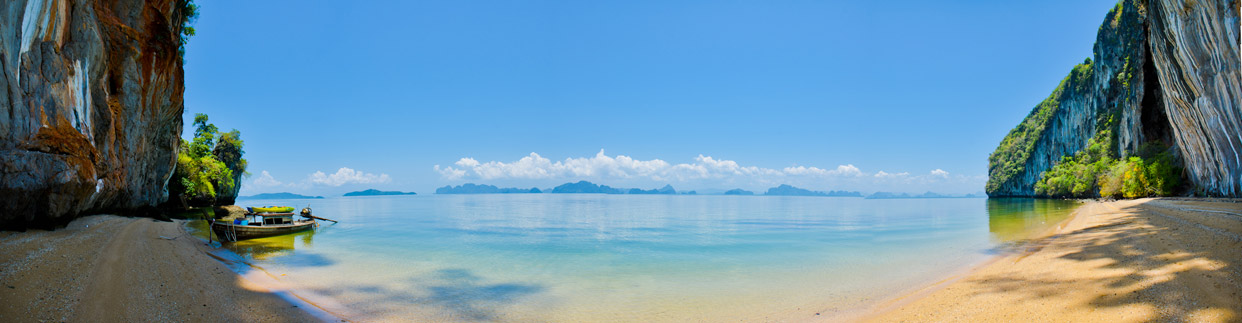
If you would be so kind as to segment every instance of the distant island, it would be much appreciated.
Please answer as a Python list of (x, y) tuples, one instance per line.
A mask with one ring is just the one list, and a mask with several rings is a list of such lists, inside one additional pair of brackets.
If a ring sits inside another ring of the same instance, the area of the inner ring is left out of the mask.
[(928, 192), (917, 195), (911, 195), (906, 193), (876, 192), (866, 197), (866, 199), (919, 199), (942, 198), (981, 198), (988, 197), (984, 194), (947, 195), (938, 193)]
[[(501, 194), (524, 193), (551, 193), (574, 194), (619, 194), (642, 195), (698, 195), (697, 191), (677, 191), (671, 184), (667, 184), (660, 188), (652, 189), (628, 188), (620, 188), (597, 184), (584, 180), (576, 182), (567, 183), (551, 188), (544, 189), (534, 188), (525, 189), (521, 188), (502, 188), (492, 185), (468, 183), (456, 186), (449, 185), (436, 189), (435, 194)], [(858, 191), (832, 191), (824, 192), (804, 189), (785, 184), (782, 185), (768, 189), (763, 195), (776, 196), (810, 196), (833, 197), (865, 197)], [(724, 191), (722, 195), (756, 195), (756, 193), (739, 188)], [(722, 193), (709, 193), (709, 195), (720, 194)]]
[(286, 192), (281, 192), (279, 193), (262, 193), (250, 196), (244, 196), (238, 198), (240, 199), (323, 199), (323, 196), (310, 196), (297, 194)]
[(400, 195), (416, 195), (415, 192), (386, 191), (382, 191), (374, 189), (369, 189), (362, 191), (358, 191), (346, 193), (342, 196), (350, 197), (351, 196), (377, 196)]
[(492, 185), (482, 185), (470, 183), (454, 186), (449, 185), (439, 188), (435, 192), (435, 194), (499, 194), (522, 193), (542, 193), (541, 189), (535, 188), (526, 189), (514, 188), (502, 188)]
[(625, 191), (605, 185), (599, 185), (586, 181), (581, 181), (574, 183), (569, 183), (563, 184), (552, 189), (551, 193), (584, 193), (607, 194), (624, 194)]
[(666, 185), (659, 189), (644, 190), (636, 188), (630, 189), (627, 194), (664, 194), (673, 195), (678, 194), (676, 190), (670, 185)]
[(783, 184), (777, 187), (771, 188), (763, 195), (778, 196), (813, 196), (836, 197), (864, 197), (860, 192), (852, 191), (832, 191), (828, 192), (814, 191), (795, 187), (785, 184)]
[(697, 195), (697, 192), (693, 191), (684, 192), (680, 193), (670, 185), (666, 185), (662, 188), (645, 190), (637, 188), (625, 189), (612, 187), (605, 185), (598, 185), (584, 180), (574, 183), (566, 183), (546, 191), (553, 193), (566, 193), (589, 194), (626, 194), (643, 195), (641, 194), (651, 195), (655, 194), (660, 195)]

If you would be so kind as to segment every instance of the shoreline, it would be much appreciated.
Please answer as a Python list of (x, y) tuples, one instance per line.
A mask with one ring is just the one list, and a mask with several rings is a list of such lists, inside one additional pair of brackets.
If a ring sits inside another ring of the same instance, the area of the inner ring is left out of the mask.
[[(239, 278), (257, 286), (264, 288), (267, 292), (277, 296), (301, 310), (321, 321), (328, 322), (353, 322), (352, 318), (357, 318), (349, 310), (331, 298), (315, 294), (306, 290), (301, 290), (282, 281), (276, 276), (262, 267), (249, 262), (242, 256), (228, 249), (219, 246), (220, 241), (213, 241), (210, 249), (204, 249), (203, 253), (224, 265), (234, 272)], [(189, 229), (188, 224), (189, 220), (175, 220), (177, 224), (186, 235), (193, 238), (207, 246), (208, 241), (194, 235)]]
[(1020, 253), (1027, 254), (1034, 252), (1029, 250), (1036, 241), (1050, 238), (1080, 215), (1079, 209), (1094, 200), (1077, 199), (1081, 204), (1064, 219), (1027, 239), (1007, 246), (997, 246), (1002, 250), (993, 255), (987, 256), (981, 261), (947, 272), (934, 281), (930, 280), (925, 283), (896, 293), (892, 296), (846, 311), (841, 314), (827, 319), (830, 322), (843, 322), (872, 321), (881, 316), (902, 307), (918, 301), (958, 282), (978, 271)]
[[(1068, 216), (1028, 239), (995, 248), (999, 252), (989, 256), (883, 298), (821, 317), (789, 316), (792, 321), (1010, 321), (1014, 319), (1096, 321), (1115, 318), (1119, 321), (1183, 321), (1224, 322), (1242, 319), (1242, 254), (1242, 199), (1166, 199), (1085, 201)], [(93, 215), (76, 220), (67, 227), (53, 231), (0, 232), (0, 321), (80, 321), (86, 318), (108, 320), (345, 321), (366, 320), (335, 300), (292, 284), (226, 248), (207, 246), (205, 239), (195, 235), (189, 221), (161, 222), (145, 218)]]
[(306, 309), (239, 275), (225, 264), (209, 254), (205, 243), (189, 235), (180, 222), (163, 222), (147, 218), (130, 218), (111, 215), (93, 215), (76, 219), (65, 227), (52, 231), (0, 232), (0, 321), (13, 322), (40, 321), (212, 321), (291, 322), (320, 321), (325, 319), (311, 315)]
[[(868, 314), (848, 319), (871, 322), (942, 321), (1002, 322), (1017, 319), (1088, 321), (1123, 321), (1180, 320), (1214, 322), (1227, 322), (1242, 318), (1242, 283), (1238, 279), (1242, 258), (1235, 250), (1242, 250), (1242, 201), (1234, 199), (1193, 198), (1149, 198), (1134, 200), (1108, 201), (1088, 200), (1050, 233), (1024, 243), (1020, 252), (1002, 254), (961, 274), (888, 300)], [(1183, 241), (1209, 240), (1199, 245)], [(1203, 214), (1226, 214), (1218, 218)], [(1158, 235), (1153, 230), (1169, 231)]]

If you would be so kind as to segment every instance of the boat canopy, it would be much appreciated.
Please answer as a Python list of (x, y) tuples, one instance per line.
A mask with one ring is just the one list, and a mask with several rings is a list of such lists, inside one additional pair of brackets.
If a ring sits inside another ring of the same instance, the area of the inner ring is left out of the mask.
[(249, 214), (246, 216), (251, 225), (268, 225), (289, 224), (293, 223), (292, 213), (273, 213), (269, 214)]

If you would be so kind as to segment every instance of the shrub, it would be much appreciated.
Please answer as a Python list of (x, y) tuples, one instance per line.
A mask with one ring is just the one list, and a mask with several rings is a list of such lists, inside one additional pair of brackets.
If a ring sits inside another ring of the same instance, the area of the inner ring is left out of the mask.
[(1098, 190), (1098, 180), (1101, 174), (1105, 173), (1114, 161), (1110, 156), (1111, 152), (1109, 148), (1111, 140), (1108, 132), (1101, 132), (1101, 134), (1090, 139), (1086, 148), (1082, 150), (1073, 157), (1065, 156), (1049, 170), (1041, 174), (1041, 179), (1035, 186), (1035, 195), (1050, 197), (1094, 197)]
[(1098, 181), (1100, 186), (1099, 191), (1102, 197), (1112, 197), (1137, 198), (1152, 196), (1165, 196), (1175, 194), (1182, 182), (1181, 178), (1183, 170), (1173, 152), (1163, 145), (1157, 142), (1149, 142), (1140, 147), (1138, 155), (1118, 162), (1101, 175)]
[(1116, 198), (1121, 196), (1122, 187), (1124, 176), (1128, 166), (1128, 164), (1126, 163), (1119, 162), (1109, 166), (1107, 172), (1102, 174), (1098, 181), (1100, 188), (1100, 196)]
[(1136, 198), (1146, 196), (1146, 178), (1144, 170), (1144, 164), (1142, 158), (1138, 157), (1130, 157), (1126, 164), (1122, 182), (1122, 195), (1126, 198)]
[(1118, 160), (1109, 157), (1111, 153), (1108, 132), (1102, 133), (1088, 141), (1088, 147), (1072, 157), (1066, 156), (1049, 170), (1044, 172), (1035, 186), (1035, 195), (1047, 197), (1074, 197), (1087, 198), (1091, 197), (1136, 198), (1151, 196), (1164, 196), (1173, 194), (1181, 184), (1182, 169), (1172, 151), (1159, 142), (1149, 142), (1141, 146), (1137, 156)]

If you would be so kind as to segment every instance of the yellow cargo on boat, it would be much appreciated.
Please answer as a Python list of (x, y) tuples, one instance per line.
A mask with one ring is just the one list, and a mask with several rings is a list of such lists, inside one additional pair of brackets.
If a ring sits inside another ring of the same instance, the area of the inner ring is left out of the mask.
[(284, 213), (291, 212), (295, 209), (293, 207), (285, 206), (269, 206), (267, 207), (253, 207), (252, 210), (257, 213)]

